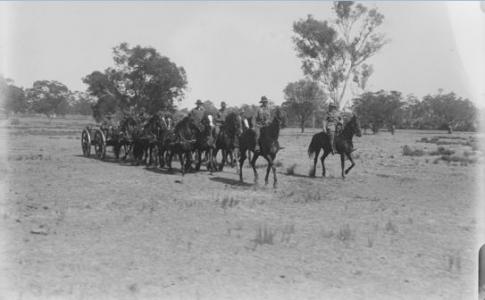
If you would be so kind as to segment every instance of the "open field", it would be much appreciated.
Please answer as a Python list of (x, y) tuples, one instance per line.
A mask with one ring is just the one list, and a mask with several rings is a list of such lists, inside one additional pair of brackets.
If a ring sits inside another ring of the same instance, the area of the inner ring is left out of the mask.
[[(1, 280), (6, 299), (470, 299), (476, 297), (476, 168), (484, 159), (476, 144), (477, 135), (469, 133), (455, 133), (449, 136), (442, 132), (397, 130), (395, 135), (384, 133), (354, 138), (356, 166), (344, 181), (340, 177), (340, 160), (336, 157), (327, 158), (327, 178), (321, 178), (321, 165), (317, 170), (318, 178), (309, 178), (310, 161), (306, 152), (313, 131), (301, 134), (295, 129), (282, 129), (280, 143), (284, 148), (277, 156), (279, 186), (276, 190), (262, 183), (264, 169), (260, 168), (260, 186), (253, 185), (252, 169), (244, 168), (246, 184), (240, 185), (235, 169), (228, 168), (211, 176), (207, 172), (191, 173), (182, 178), (180, 173), (117, 162), (113, 160), (103, 161), (82, 157), (79, 137), (86, 120), (21, 119), (16, 126), (4, 120), (0, 132), (2, 139), (8, 138), (8, 151), (2, 159), (1, 172), (5, 195), (1, 210), (3, 268), (8, 280)], [(411, 155), (402, 155), (405, 144), (409, 148)]]

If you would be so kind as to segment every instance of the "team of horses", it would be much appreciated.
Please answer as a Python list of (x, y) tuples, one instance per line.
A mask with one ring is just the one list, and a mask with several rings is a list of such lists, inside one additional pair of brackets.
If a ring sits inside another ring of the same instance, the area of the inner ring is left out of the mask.
[[(243, 175), (243, 166), (247, 157), (254, 174), (254, 182), (258, 183), (258, 174), (255, 162), (262, 156), (267, 162), (265, 184), (268, 184), (270, 172), (273, 172), (273, 186), (277, 187), (277, 175), (274, 163), (278, 152), (281, 148), (279, 142), (280, 129), (284, 126), (285, 120), (284, 112), (277, 108), (270, 123), (266, 126), (260, 128), (259, 151), (255, 151), (256, 142), (252, 119), (244, 119), (237, 113), (233, 112), (229, 113), (220, 127), (214, 125), (212, 115), (205, 113), (203, 118), (199, 122), (187, 115), (173, 127), (170, 119), (158, 114), (153, 115), (144, 122), (140, 122), (130, 116), (124, 116), (117, 131), (119, 143), (114, 149), (115, 154), (118, 159), (123, 147), (125, 160), (130, 153), (136, 163), (143, 162), (148, 166), (152, 165), (158, 157), (158, 167), (172, 169), (172, 162), (174, 157), (178, 158), (182, 175), (192, 169), (198, 171), (205, 160), (208, 172), (222, 171), (227, 162), (234, 168), (238, 159), (238, 170), (240, 182), (244, 182)], [(360, 123), (354, 114), (341, 131), (335, 138), (336, 152), (340, 155), (343, 179), (355, 165), (352, 155), (353, 147), (352, 139), (354, 135), (361, 136)], [(309, 176), (314, 177), (319, 153), (323, 150), (321, 160), (324, 178), (326, 174), (324, 162), (326, 158), (332, 151), (329, 138), (325, 132), (319, 132), (313, 136), (308, 149), (309, 156), (314, 158), (314, 164)], [(344, 169), (346, 158), (351, 162), (351, 167)], [(216, 157), (221, 151), (222, 161), (218, 164)]]

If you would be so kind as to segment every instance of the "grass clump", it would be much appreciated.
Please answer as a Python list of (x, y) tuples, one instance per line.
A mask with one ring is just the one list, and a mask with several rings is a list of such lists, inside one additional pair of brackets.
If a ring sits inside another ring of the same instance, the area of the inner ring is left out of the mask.
[(404, 147), (403, 145), (402, 154), (405, 156), (421, 156), (425, 155), (425, 152), (423, 150), (419, 149), (412, 149), (410, 146), (406, 145)]
[(294, 172), (297, 165), (295, 162), (294, 164), (293, 164), (286, 169), (286, 175), (293, 175), (296, 173)]
[(266, 225), (262, 226), (259, 226), (256, 235), (254, 239), (255, 247), (265, 245), (263, 244), (273, 245), (274, 243), (274, 238), (276, 234), (276, 231), (271, 229)]
[(438, 149), (429, 153), (431, 155), (451, 155), (455, 153), (456, 152), (450, 149), (446, 149), (445, 147), (438, 147)]

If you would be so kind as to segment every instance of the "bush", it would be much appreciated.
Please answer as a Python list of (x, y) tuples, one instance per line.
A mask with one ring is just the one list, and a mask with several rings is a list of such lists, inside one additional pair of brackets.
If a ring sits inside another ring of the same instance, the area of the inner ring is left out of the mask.
[(406, 144), (403, 148), (402, 152), (404, 156), (421, 156), (425, 155), (425, 152), (423, 150), (419, 149), (413, 149), (407, 145)]
[(431, 155), (451, 155), (455, 153), (455, 151), (448, 149), (447, 149), (443, 147), (438, 147), (438, 149), (429, 153)]

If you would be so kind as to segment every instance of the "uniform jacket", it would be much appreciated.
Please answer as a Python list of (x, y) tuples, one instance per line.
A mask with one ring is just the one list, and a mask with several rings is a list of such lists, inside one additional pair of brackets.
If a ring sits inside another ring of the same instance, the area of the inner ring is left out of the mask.
[(258, 126), (260, 127), (269, 125), (271, 117), (271, 115), (269, 107), (260, 107), (257, 112), (256, 119), (256, 126)]

